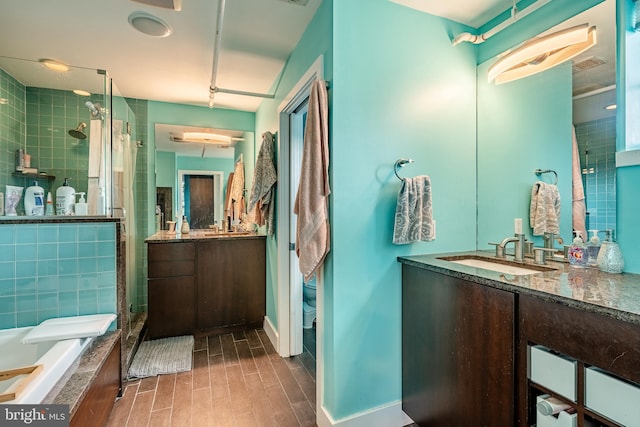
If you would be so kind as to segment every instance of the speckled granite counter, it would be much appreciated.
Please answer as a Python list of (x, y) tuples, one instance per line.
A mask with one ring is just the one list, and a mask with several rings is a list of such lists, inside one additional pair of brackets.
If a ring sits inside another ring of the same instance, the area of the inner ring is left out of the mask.
[[(450, 253), (398, 257), (398, 261), (404, 264), (455, 277), (472, 282), (520, 294), (527, 294), (565, 305), (640, 325), (640, 274), (612, 274), (601, 272), (594, 268), (577, 268), (561, 262), (548, 262), (547, 267), (551, 267), (555, 270), (527, 275), (511, 275), (463, 265), (440, 259), (444, 257), (475, 255), (495, 259), (493, 251), (473, 251)], [(534, 266), (532, 259), (525, 259), (523, 267)], [(513, 257), (506, 258), (512, 261)]]
[(47, 404), (69, 404), (70, 416), (72, 418), (88, 392), (90, 387), (96, 379), (101, 368), (106, 361), (109, 354), (120, 338), (120, 330), (116, 330), (96, 338), (91, 344), (83, 353), (72, 365), (44, 399), (42, 403)]
[(221, 240), (240, 239), (249, 239), (264, 238), (267, 236), (252, 232), (231, 232), (215, 233), (209, 230), (192, 230), (188, 233), (177, 233), (171, 234), (166, 231), (160, 231), (145, 239), (145, 243), (160, 243), (183, 242), (198, 240), (217, 239)]
[(102, 216), (79, 216), (71, 215), (69, 216), (0, 216), (0, 224), (28, 224), (51, 223), (76, 223), (99, 222), (120, 222), (122, 218)]

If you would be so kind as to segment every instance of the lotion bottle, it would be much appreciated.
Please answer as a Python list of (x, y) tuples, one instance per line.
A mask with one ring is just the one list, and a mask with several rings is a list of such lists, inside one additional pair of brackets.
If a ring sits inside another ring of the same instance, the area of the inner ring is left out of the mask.
[(75, 214), (78, 215), (87, 215), (88, 211), (87, 203), (85, 197), (85, 193), (83, 192), (78, 192), (80, 193), (75, 193), (80, 196), (78, 201), (75, 205)]
[(73, 206), (75, 202), (75, 189), (70, 186), (68, 182), (69, 178), (65, 178), (63, 185), (59, 187), (56, 191), (56, 215), (73, 215)]
[(44, 196), (45, 194), (43, 188), (39, 186), (37, 181), (33, 181), (33, 185), (29, 187), (25, 190), (24, 202), (25, 214), (27, 216), (44, 216), (45, 208)]

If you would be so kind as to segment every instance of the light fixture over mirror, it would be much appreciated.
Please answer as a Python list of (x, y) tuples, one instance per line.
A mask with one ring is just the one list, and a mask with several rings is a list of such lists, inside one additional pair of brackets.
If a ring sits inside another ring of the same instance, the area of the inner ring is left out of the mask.
[(488, 80), (499, 84), (519, 79), (544, 71), (575, 57), (597, 44), (596, 30), (595, 26), (590, 27), (588, 23), (585, 23), (541, 37), (531, 39), (516, 49), (504, 55), (488, 69)]

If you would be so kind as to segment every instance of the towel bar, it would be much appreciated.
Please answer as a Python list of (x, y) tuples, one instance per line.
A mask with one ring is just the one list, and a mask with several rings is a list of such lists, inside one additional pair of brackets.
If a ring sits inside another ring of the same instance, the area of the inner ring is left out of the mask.
[(558, 175), (556, 171), (551, 169), (541, 170), (543, 169), (536, 169), (534, 172), (535, 174), (539, 176), (539, 175), (547, 173), (553, 173), (555, 176), (555, 180), (554, 185), (557, 185), (558, 183)]
[(405, 166), (406, 164), (415, 162), (413, 161), (415, 160), (408, 158), (399, 158), (395, 163), (394, 168), (394, 172), (398, 179), (402, 181), (405, 180), (398, 173), (398, 169)]

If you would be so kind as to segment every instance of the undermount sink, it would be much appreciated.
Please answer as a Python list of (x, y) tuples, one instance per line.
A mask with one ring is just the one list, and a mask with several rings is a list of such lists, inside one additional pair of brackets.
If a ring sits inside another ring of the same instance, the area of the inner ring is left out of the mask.
[(554, 271), (554, 268), (542, 266), (518, 263), (506, 260), (488, 258), (474, 255), (470, 255), (468, 256), (455, 256), (439, 257), (438, 259), (447, 261), (476, 268), (479, 268), (496, 272), (513, 275), (526, 275), (539, 273), (543, 272)]

